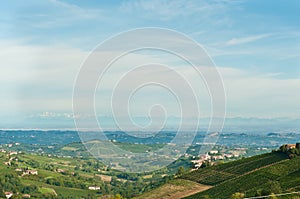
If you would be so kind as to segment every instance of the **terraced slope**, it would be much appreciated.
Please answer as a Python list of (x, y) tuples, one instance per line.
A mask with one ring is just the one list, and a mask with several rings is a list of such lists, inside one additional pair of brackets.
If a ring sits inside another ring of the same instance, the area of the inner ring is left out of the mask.
[(268, 153), (266, 154), (260, 155), (231, 162), (215, 166), (197, 170), (183, 176), (182, 178), (185, 179), (208, 185), (216, 185), (227, 180), (235, 178), (239, 176), (244, 175), (250, 172), (252, 172), (263, 167), (277, 163), (288, 158), (284, 153)]
[[(300, 157), (295, 158), (290, 160), (290, 159), (285, 158), (278, 153), (273, 153), (258, 157), (248, 158), (251, 160), (242, 160), (249, 163), (249, 165), (245, 164), (244, 165), (241, 160), (238, 165), (237, 163), (238, 161), (226, 168), (226, 164), (222, 165), (223, 171), (233, 171), (229, 168), (235, 165), (234, 168), (240, 168), (243, 164), (245, 169), (241, 172), (238, 170), (239, 174), (235, 174), (236, 176), (216, 184), (216, 186), (210, 189), (200, 193), (187, 197), (191, 199), (196, 198), (203, 198), (204, 196), (208, 196), (211, 198), (230, 198), (233, 193), (239, 192), (244, 193), (246, 197), (251, 197), (259, 195), (267, 195), (272, 192), (283, 193), (287, 192), (300, 191)], [(278, 162), (270, 161), (270, 157), (274, 157), (276, 160), (276, 155)], [(282, 198), (287, 198), (293, 196), (283, 196)], [(217, 170), (221, 170), (221, 164)], [(256, 162), (257, 166), (254, 166), (254, 162)], [(260, 159), (260, 162), (254, 161)], [(249, 171), (250, 166), (253, 169)], [(265, 157), (265, 159), (261, 159), (261, 157)], [(279, 157), (283, 157), (281, 161)], [(211, 168), (206, 170), (212, 170)], [(202, 178), (201, 181), (205, 181)], [(202, 171), (198, 173), (202, 173)]]

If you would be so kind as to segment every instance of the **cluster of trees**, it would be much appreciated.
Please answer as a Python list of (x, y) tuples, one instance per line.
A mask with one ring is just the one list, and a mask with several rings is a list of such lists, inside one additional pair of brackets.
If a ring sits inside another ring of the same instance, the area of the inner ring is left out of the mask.
[(286, 144), (281, 146), (279, 149), (279, 151), (280, 151), (287, 154), (288, 155), (290, 159), (294, 158), (300, 155), (300, 143), (296, 143), (296, 144), (295, 148), (291, 147), (288, 147), (290, 146)]
[[(146, 191), (149, 191), (159, 186), (169, 180), (170, 180), (170, 177), (166, 177), (157, 179), (151, 178), (151, 180), (146, 180), (137, 174), (131, 174), (121, 173), (116, 175), (119, 177), (113, 176), (110, 183), (105, 183), (99, 179), (97, 180), (94, 178), (87, 178), (80, 176), (75, 176), (71, 178), (58, 177), (48, 178), (45, 181), (46, 183), (51, 185), (69, 187), (74, 188), (87, 189), (87, 185), (96, 184), (100, 186), (101, 190), (97, 191), (98, 194), (109, 195), (115, 195), (117, 199), (119, 194), (123, 198), (131, 198), (141, 194)], [(120, 180), (120, 178), (126, 179), (126, 181)]]
[[(276, 194), (279, 194), (283, 192), (283, 190), (280, 183), (278, 181), (274, 180), (270, 180), (266, 182), (265, 183), (265, 184), (261, 186), (262, 187), (256, 190), (248, 190), (243, 187), (238, 186), (238, 183), (235, 184), (237, 185), (234, 189), (239, 192), (234, 193), (230, 195), (228, 197), (230, 196), (231, 199), (242, 199), (246, 197), (247, 196), (251, 196), (266, 198), (271, 198), (275, 199), (276, 198)], [(213, 193), (211, 194), (204, 195), (199, 198), (203, 199), (206, 199), (215, 198), (215, 194), (214, 196)], [(251, 184), (254, 182), (250, 182)]]
[[(112, 177), (110, 184), (105, 184), (104, 189), (101, 190), (103, 194), (108, 195), (113, 194), (122, 196), (122, 198), (132, 198), (137, 196), (143, 193), (151, 190), (158, 187), (173, 178), (172, 176), (166, 176), (162, 178), (160, 174), (160, 178), (155, 178), (155, 177), (148, 180), (146, 180), (139, 176), (136, 179), (136, 181), (126, 180), (128, 181), (123, 181), (119, 179), (116, 177)], [(132, 178), (131, 174), (129, 178)]]
[[(7, 191), (20, 192), (23, 187), (23, 186), (20, 181), (17, 175), (12, 173), (5, 173), (5, 174), (0, 176), (0, 189), (3, 191), (0, 191), (0, 192)], [(3, 194), (5, 193), (0, 193)]]
[(85, 184), (80, 181), (71, 179), (61, 178), (47, 178), (44, 182), (50, 185), (61, 186), (67, 187), (74, 188), (86, 189), (88, 187)]
[(275, 194), (279, 194), (282, 193), (282, 189), (280, 183), (276, 181), (271, 181), (267, 183), (266, 183), (265, 187), (262, 189), (260, 189), (256, 190), (256, 192), (255, 196), (266, 196), (270, 195), (270, 198), (272, 198), (276, 197)]
[[(0, 175), (0, 198), (6, 198), (5, 194), (3, 193), (7, 191), (15, 193), (13, 197), (14, 198), (22, 198), (22, 194), (29, 194), (34, 198), (50, 198), (53, 196), (48, 196), (39, 192), (38, 190), (39, 190), (38, 186), (34, 185), (23, 185), (20, 180), (18, 176), (14, 173), (7, 173), (3, 175)], [(16, 194), (16, 193), (20, 193), (18, 194)]]
[[(233, 194), (232, 195), (230, 198), (231, 199), (243, 199), (245, 196), (243, 193), (237, 192)], [(274, 194), (272, 194), (267, 196), (270, 196), (266, 198), (268, 199), (277, 199), (276, 195)], [(207, 195), (204, 196), (200, 199), (210, 199), (212, 198)]]
[[(230, 199), (242, 199), (246, 196), (244, 195), (246, 194), (238, 192), (233, 194), (232, 195)], [(272, 194), (265, 195), (267, 199), (277, 199), (276, 195), (274, 193), (270, 193)]]

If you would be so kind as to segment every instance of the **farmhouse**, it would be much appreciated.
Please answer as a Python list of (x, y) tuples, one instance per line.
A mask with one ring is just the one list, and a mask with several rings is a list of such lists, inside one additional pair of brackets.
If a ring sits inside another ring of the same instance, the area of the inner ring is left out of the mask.
[(11, 198), (13, 195), (13, 193), (11, 192), (5, 192), (5, 195), (7, 199)]
[(285, 146), (289, 149), (291, 149), (296, 148), (296, 144), (288, 144)]
[(220, 155), (218, 156), (212, 156), (211, 159), (214, 160), (223, 160), (224, 158), (224, 157)]
[(211, 156), (209, 155), (208, 154), (208, 153), (204, 154), (203, 154), (199, 156), (201, 158), (199, 159), (206, 160), (210, 160)]
[(93, 185), (95, 186), (89, 186), (88, 189), (91, 190), (100, 190), (100, 186)]
[(57, 169), (57, 172), (61, 173), (65, 173), (66, 171), (62, 169)]
[(10, 166), (11, 164), (11, 162), (9, 160), (8, 162), (4, 162), (5, 165)]
[(212, 150), (208, 153), (213, 154), (217, 154), (218, 152), (218, 150)]
[(17, 155), (19, 153), (15, 151), (12, 151), (10, 152), (9, 153), (10, 157), (12, 155)]
[(204, 161), (202, 160), (191, 160), (191, 162), (195, 164), (202, 163)]
[(224, 157), (227, 158), (232, 158), (234, 156), (231, 154), (224, 154)]
[(38, 175), (38, 171), (36, 170), (27, 170), (23, 172), (23, 175)]
[(23, 194), (23, 196), (22, 194), (23, 198), (30, 198), (32, 196), (28, 194)]
[(202, 162), (200, 163), (198, 163), (194, 165), (194, 168), (198, 169), (199, 168), (202, 166)]

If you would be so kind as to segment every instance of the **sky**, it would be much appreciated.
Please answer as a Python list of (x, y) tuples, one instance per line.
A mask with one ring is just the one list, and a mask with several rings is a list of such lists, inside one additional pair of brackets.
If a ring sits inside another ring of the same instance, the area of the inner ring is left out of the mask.
[[(223, 80), (226, 97), (226, 118), (230, 121), (237, 117), (239, 122), (243, 119), (275, 121), (267, 125), (282, 125), (280, 129), (286, 129), (286, 125), (291, 124), (291, 131), (299, 131), (300, 105), (300, 13), (300, 2), (296, 0), (285, 1), (281, 0), (250, 0), (176, 1), (147, 1), (143, 0), (135, 1), (127, 1), (31, 0), (25, 1), (13, 0), (0, 5), (0, 64), (1, 68), (0, 79), (0, 128), (6, 129), (17, 128), (52, 128), (56, 129), (65, 128), (74, 128), (72, 105), (72, 93), (75, 80), (82, 64), (98, 44), (111, 37), (125, 31), (138, 28), (155, 27), (171, 29), (184, 34), (202, 45), (215, 64)], [(171, 95), (162, 93), (159, 89), (149, 88), (134, 97), (132, 102), (134, 117), (139, 118), (147, 117), (148, 113), (145, 107), (151, 106), (150, 99), (154, 98), (169, 108), (168, 117), (176, 118), (180, 117)], [(175, 65), (188, 74), (189, 81), (194, 82), (193, 75), (189, 73), (189, 67), (180, 62), (175, 62), (173, 57), (146, 51), (129, 55), (122, 64), (135, 60), (144, 60), (146, 56), (152, 61)], [(110, 106), (105, 106), (109, 101), (102, 100), (101, 95), (106, 95), (99, 90), (97, 110), (97, 115), (102, 118), (108, 129), (111, 124), (111, 113)], [(201, 116), (205, 118), (210, 116), (207, 96), (201, 96), (203, 100)], [(227, 122), (224, 127), (234, 125), (234, 122)], [(125, 71), (124, 67), (114, 72), (121, 73)], [(139, 119), (142, 124), (144, 119)]]

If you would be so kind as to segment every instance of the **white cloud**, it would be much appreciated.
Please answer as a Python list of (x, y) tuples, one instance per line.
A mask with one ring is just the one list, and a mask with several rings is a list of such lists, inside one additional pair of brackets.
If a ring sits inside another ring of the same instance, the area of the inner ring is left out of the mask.
[(300, 99), (300, 95), (298, 91), (300, 88), (300, 79), (278, 79), (273, 76), (268, 74), (262, 75), (253, 74), (237, 69), (223, 68), (219, 68), (222, 74), (227, 93), (227, 100), (228, 116), (237, 117), (235, 116), (248, 117), (254, 117), (273, 118), (278, 117), (299, 118), (300, 105), (298, 102)]
[[(14, 19), (14, 24), (18, 24), (18, 26), (25, 26), (24, 28), (30, 27), (35, 29), (37, 28), (41, 29), (58, 28), (69, 26), (73, 26), (74, 24), (78, 24), (78, 22), (86, 22), (89, 20), (105, 20), (105, 11), (100, 8), (83, 8), (74, 4), (69, 3), (56, 0), (48, 0), (46, 1), (33, 2), (29, 1), (25, 3), (19, 11), (15, 14)], [(32, 12), (27, 12), (26, 6), (31, 8)], [(16, 28), (22, 28), (18, 27)]]
[(88, 53), (77, 49), (64, 46), (40, 46), (18, 45), (11, 41), (11, 45), (5, 44), (4, 46), (0, 41), (0, 62), (1, 66), (0, 81), (1, 87), (0, 91), (1, 101), (1, 110), (7, 112), (11, 110), (16, 110), (28, 112), (33, 111), (41, 111), (48, 110), (51, 106), (51, 109), (56, 110), (70, 109), (73, 83), (80, 66), (87, 54)]
[[(211, 21), (215, 23), (215, 20), (208, 20), (214, 16), (224, 14), (228, 8), (234, 5), (241, 4), (237, 1), (207, 1), (203, 0), (199, 1), (182, 1), (178, 0), (168, 1), (163, 0), (163, 1), (158, 0), (150, 1), (141, 0), (137, 1), (128, 1), (123, 3), (120, 7), (121, 11), (130, 12), (143, 11), (143, 16), (150, 17), (158, 17), (162, 20), (170, 20), (179, 17), (191, 16), (192, 15), (197, 14), (197, 18), (199, 18), (199, 20), (204, 19)], [(225, 21), (225, 15), (223, 15), (223, 19), (219, 18), (218, 22)]]
[(234, 38), (230, 40), (225, 43), (225, 46), (230, 46), (244, 44), (250, 43), (261, 39), (266, 38), (272, 35), (273, 34), (262, 34), (258, 35), (250, 36), (246, 37)]
[[(31, 111), (36, 112), (72, 112), (72, 95), (73, 83), (81, 64), (87, 56), (87, 52), (74, 48), (63, 46), (26, 46), (13, 44), (13, 45), (0, 45), (1, 69), (0, 77), (1, 87), (1, 97), (0, 101), (2, 114), (6, 112), (27, 113)], [(300, 103), (299, 105), (300, 97), (299, 91), (300, 87), (300, 79), (277, 79), (277, 74), (256, 74), (247, 72), (241, 69), (236, 69), (229, 67), (218, 67), (223, 79), (226, 90), (227, 98), (227, 114), (232, 117), (238, 116), (249, 117), (299, 117)], [(157, 63), (162, 63), (171, 65), (175, 63), (172, 57), (167, 58), (154, 55), (150, 57), (144, 54), (132, 54), (122, 61), (122, 65), (115, 64), (116, 68), (111, 70), (105, 80), (105, 88), (109, 91), (121, 75), (127, 70), (131, 63), (141, 64), (145, 63), (145, 60)], [(198, 85), (198, 95), (201, 100), (202, 113), (206, 116), (209, 116), (208, 97), (205, 87), (192, 68), (181, 63), (175, 70), (184, 76), (191, 84)], [(106, 109), (110, 108), (104, 103), (99, 105), (100, 108)], [(149, 93), (154, 99), (156, 94), (148, 90)], [(163, 77), (168, 74), (160, 73), (156, 75)], [(157, 99), (161, 99), (161, 94), (157, 92)], [(144, 107), (140, 107), (141, 112), (144, 113)], [(142, 100), (147, 100), (147, 94), (145, 96)], [(124, 66), (121, 71), (119, 66)], [(174, 85), (180, 88), (180, 84)]]

